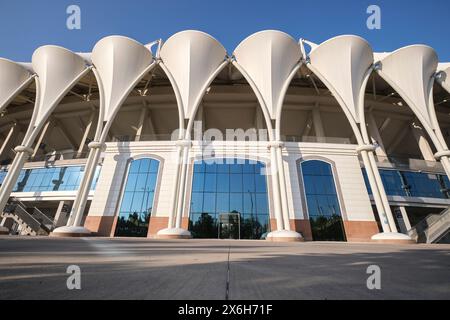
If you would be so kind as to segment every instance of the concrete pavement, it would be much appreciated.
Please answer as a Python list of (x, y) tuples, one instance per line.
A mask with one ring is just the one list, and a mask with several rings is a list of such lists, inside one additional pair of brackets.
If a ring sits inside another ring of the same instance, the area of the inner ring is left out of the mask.
[[(170, 240), (86, 238), (74, 239), (64, 238), (0, 236), (0, 299), (235, 299), (450, 299), (450, 245), (397, 245), (316, 242), (296, 243), (272, 243), (263, 241), (201, 240)], [(381, 267), (381, 290), (367, 290), (367, 266), (375, 264)], [(66, 272), (68, 265), (78, 265), (81, 269), (81, 290), (67, 290), (66, 281), (69, 276)]]

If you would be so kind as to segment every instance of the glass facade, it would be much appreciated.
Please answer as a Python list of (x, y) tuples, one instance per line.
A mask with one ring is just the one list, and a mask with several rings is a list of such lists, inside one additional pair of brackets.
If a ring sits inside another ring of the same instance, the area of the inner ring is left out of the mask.
[[(84, 173), (84, 166), (68, 166), (66, 167), (50, 167), (44, 168), (22, 169), (12, 192), (34, 192), (57, 191), (77, 191)], [(95, 190), (101, 168), (99, 165), (96, 170), (91, 188), (91, 190)], [(2, 171), (0, 174), (0, 185), (6, 176), (7, 171)]]
[(260, 239), (263, 234), (269, 231), (269, 211), (265, 167), (264, 163), (248, 160), (224, 159), (215, 159), (215, 163), (201, 161), (194, 163), (189, 228), (195, 238), (218, 238), (218, 214), (231, 213), (239, 214), (240, 219), (231, 228), (232, 235), (239, 235), (235, 231), (240, 224), (240, 238), (245, 239)]
[[(446, 199), (450, 198), (450, 181), (446, 175), (435, 174), (420, 172), (405, 171), (395, 170), (381, 169), (379, 170), (383, 183), (387, 195), (392, 196), (419, 197), (424, 197)], [(369, 194), (372, 194), (365, 169), (363, 168), (362, 170), (367, 189)]]
[(115, 236), (146, 237), (148, 232), (149, 220), (152, 210), (155, 190), (156, 186), (159, 167), (159, 161), (154, 159), (146, 158), (134, 160), (130, 164), (127, 178), (121, 203), (115, 232)]
[(312, 231), (313, 240), (318, 241), (346, 241), (340, 207), (336, 189), (331, 165), (323, 161), (315, 160), (310, 160), (301, 163), (301, 169), (304, 185), (309, 218)]

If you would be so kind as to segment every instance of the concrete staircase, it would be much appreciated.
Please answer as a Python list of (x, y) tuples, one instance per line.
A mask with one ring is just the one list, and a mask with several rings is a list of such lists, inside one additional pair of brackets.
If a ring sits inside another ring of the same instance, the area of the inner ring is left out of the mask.
[(35, 207), (29, 208), (22, 202), (15, 198), (12, 198), (5, 208), (4, 212), (1, 214), (2, 218), (10, 218), (14, 220), (17, 224), (17, 228), (13, 231), (20, 235), (30, 235), (34, 236), (39, 235), (48, 235), (55, 227), (52, 220), (39, 210)]
[(440, 214), (431, 214), (429, 215), (410, 230), (408, 231), (408, 235), (419, 243), (437, 243), (441, 241), (444, 237), (448, 238), (447, 234), (450, 232), (450, 208), (448, 208)]

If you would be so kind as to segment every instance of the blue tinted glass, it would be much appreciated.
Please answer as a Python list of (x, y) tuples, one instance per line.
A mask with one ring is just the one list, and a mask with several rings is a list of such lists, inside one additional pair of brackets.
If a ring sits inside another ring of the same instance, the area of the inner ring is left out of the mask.
[(230, 186), (231, 192), (243, 192), (243, 178), (242, 174), (230, 174)]
[(205, 172), (205, 164), (202, 162), (196, 162), (194, 165), (194, 172), (198, 173), (202, 173)]
[(204, 191), (209, 192), (215, 192), (216, 190), (216, 179), (217, 175), (213, 173), (207, 173), (205, 174)]
[(230, 166), (230, 173), (242, 173), (243, 171), (243, 165), (241, 164), (233, 164), (231, 165)]
[(261, 174), (257, 172), (256, 174), (255, 172), (255, 184), (256, 192), (267, 192), (266, 179), (266, 175)]
[(229, 174), (219, 173), (217, 175), (217, 192), (230, 192), (230, 185), (229, 178)]
[(35, 192), (58, 191), (76, 191), (78, 188), (81, 181), (84, 170), (84, 168), (79, 166), (71, 166), (67, 167), (54, 167), (30, 169), (22, 169), (19, 175), (16, 183), (13, 189), (13, 192)]
[[(244, 213), (256, 213), (256, 195), (257, 194), (248, 192), (243, 194), (244, 198), (243, 209)], [(264, 211), (264, 213), (268, 213), (266, 212)], [(264, 196), (266, 195), (264, 194), (263, 194)]]
[(140, 162), (141, 161), (132, 161), (130, 165), (129, 173), (137, 173), (139, 172)]
[(212, 164), (207, 164), (205, 170), (205, 172), (210, 173), (216, 173), (217, 171), (217, 165), (214, 163), (210, 163)]
[(242, 213), (243, 211), (243, 194), (241, 193), (231, 193), (230, 196), (230, 212), (237, 212)]
[(157, 177), (157, 173), (159, 166), (159, 162), (153, 159), (143, 158), (131, 162), (129, 171), (119, 212), (118, 220), (115, 233), (116, 236), (138, 236), (142, 237), (147, 236), (149, 218), (152, 210), (154, 199), (154, 194)]
[(402, 172), (409, 189), (410, 196), (417, 197), (445, 198), (444, 194), (441, 191), (441, 187), (437, 175), (433, 174), (414, 172)]
[(249, 173), (254, 174), (255, 172), (255, 164), (251, 164), (247, 161), (243, 166), (243, 173)]
[(302, 162), (301, 167), (303, 175), (303, 180), (305, 188), (305, 193), (307, 202), (308, 212), (310, 217), (319, 216), (326, 216), (328, 217), (341, 214), (333, 175), (331, 165), (325, 162), (317, 160)]
[(243, 177), (243, 191), (246, 192), (255, 192), (255, 181), (254, 174), (244, 174)]
[(216, 208), (215, 207), (215, 194), (210, 193), (206, 193), (204, 194), (203, 205), (203, 210), (202, 212), (210, 213), (214, 213)]
[(256, 194), (256, 200), (257, 212), (258, 214), (267, 213), (269, 212), (267, 198), (264, 194), (257, 193), (259, 194)]
[(199, 174), (195, 174), (193, 178), (193, 186), (192, 188), (194, 192), (200, 191), (199, 192), (205, 191), (204, 190), (204, 174), (202, 173), (197, 173)]
[(146, 191), (146, 190), (147, 174), (145, 173), (139, 173), (136, 180), (135, 190), (138, 191)]
[[(217, 159), (215, 166), (208, 164), (206, 166), (201, 162), (194, 163), (194, 172), (190, 213), (190, 227), (195, 237), (217, 238), (217, 232), (218, 225), (216, 220), (219, 213), (223, 213), (238, 212), (241, 216), (241, 221), (244, 221), (241, 227), (241, 238), (259, 239), (262, 233), (268, 231), (268, 224), (266, 223), (262, 226), (256, 222), (256, 213), (258, 208), (261, 213), (261, 218), (264, 222), (269, 220), (269, 211), (267, 205), (268, 199), (267, 194), (266, 179), (265, 175), (260, 175), (261, 169), (265, 169), (264, 164), (258, 162), (250, 163), (247, 161), (236, 161), (236, 159), (227, 158), (225, 159)], [(199, 210), (209, 213), (209, 215), (198, 215)], [(255, 218), (251, 220), (251, 213), (255, 214)], [(202, 200), (202, 207), (200, 204)]]
[(202, 212), (203, 202), (203, 193), (201, 192), (194, 192), (192, 193), (191, 202), (191, 211), (193, 212), (200, 213)]
[(217, 213), (225, 213), (230, 212), (230, 195), (227, 191), (227, 193), (217, 193), (216, 210)]
[(366, 168), (361, 168), (365, 184), (367, 190), (369, 195), (373, 194), (372, 193), (372, 191), (368, 180), (367, 173), (365, 169)]
[(139, 172), (141, 173), (145, 173), (150, 171), (150, 164), (151, 160), (149, 159), (143, 159), (139, 161), (141, 162), (140, 163)]

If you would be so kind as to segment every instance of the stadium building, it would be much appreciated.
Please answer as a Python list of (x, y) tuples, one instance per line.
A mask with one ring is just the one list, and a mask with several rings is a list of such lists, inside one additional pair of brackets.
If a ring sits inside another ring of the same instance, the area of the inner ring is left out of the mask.
[(0, 58), (0, 220), (2, 233), (27, 235), (132, 237), (265, 239), (275, 241), (365, 241), (399, 243), (430, 242), (448, 242), (450, 222), (450, 150), (450, 63), (440, 63), (434, 49), (424, 45), (412, 45), (387, 53), (375, 53), (367, 41), (353, 35), (338, 36), (319, 45), (302, 39), (298, 41), (280, 31), (268, 30), (249, 35), (231, 54), (210, 34), (189, 30), (145, 45), (124, 36), (111, 36), (101, 39), (89, 53), (76, 53), (58, 46), (42, 46), (34, 52), (31, 63), (20, 63)]

